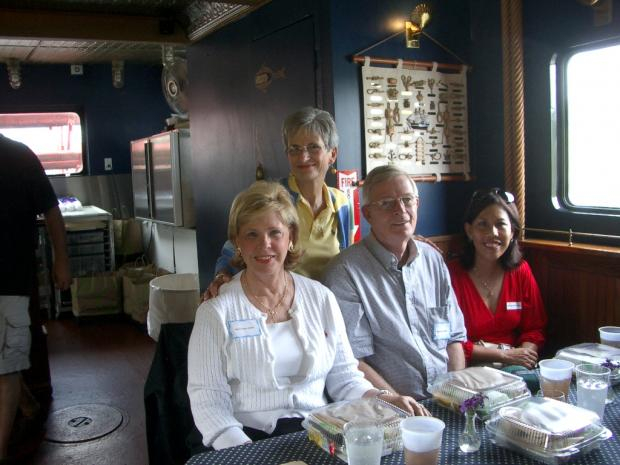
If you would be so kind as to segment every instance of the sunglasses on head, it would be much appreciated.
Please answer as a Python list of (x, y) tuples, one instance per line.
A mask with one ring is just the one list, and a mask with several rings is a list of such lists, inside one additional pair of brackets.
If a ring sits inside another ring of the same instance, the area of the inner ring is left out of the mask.
[(497, 188), (484, 189), (480, 189), (475, 191), (472, 196), (472, 201), (476, 201), (480, 199), (493, 194), (497, 195), (502, 198), (505, 202), (509, 204), (514, 202), (515, 198), (513, 194), (502, 189), (495, 187)]

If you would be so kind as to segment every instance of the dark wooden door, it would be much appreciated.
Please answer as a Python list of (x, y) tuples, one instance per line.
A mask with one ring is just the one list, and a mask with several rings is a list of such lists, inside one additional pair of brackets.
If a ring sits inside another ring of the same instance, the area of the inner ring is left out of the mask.
[[(189, 49), (191, 138), (198, 255), (201, 287), (210, 282), (215, 262), (226, 237), (229, 208), (235, 196), (254, 181), (258, 162), (263, 164), (266, 179), (277, 179), (290, 173), (281, 138), (281, 124), (286, 115), (303, 106), (317, 104), (315, 36), (315, 15), (290, 10), (287, 2), (270, 5), (245, 19), (209, 37)], [(270, 7), (282, 9), (281, 15), (260, 15)]]
[(289, 173), (289, 167), (281, 136), (281, 125), (285, 116), (304, 106), (314, 106), (316, 102), (314, 36), (314, 21), (310, 17), (253, 41), (249, 75), (253, 80), (251, 93), (252, 101), (251, 125), (254, 139), (252, 146), (254, 162), (263, 164), (267, 178), (276, 179), (285, 176)]

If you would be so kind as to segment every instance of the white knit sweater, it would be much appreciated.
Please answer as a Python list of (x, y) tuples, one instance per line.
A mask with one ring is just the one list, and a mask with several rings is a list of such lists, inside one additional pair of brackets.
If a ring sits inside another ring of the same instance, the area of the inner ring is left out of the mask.
[[(256, 412), (282, 411), (284, 417), (288, 413), (306, 414), (311, 410), (326, 404), (325, 388), (333, 400), (357, 399), (373, 387), (359, 370), (348, 341), (339, 307), (332, 292), (319, 283), (294, 273), (295, 297), (289, 313), (303, 348), (304, 356), (299, 375), (290, 378), (290, 385), (278, 385), (274, 373), (274, 351), (286, 350), (286, 347), (273, 347), (266, 331), (266, 316), (250, 303), (240, 286), (240, 272), (228, 285), (222, 286), (219, 297), (204, 302), (198, 309), (189, 345), (188, 360), (188, 392), (195, 424), (203, 436), (203, 443), (216, 449), (241, 444), (249, 440), (243, 432), (241, 418), (257, 417)], [(231, 322), (248, 320), (260, 335), (247, 337), (234, 337), (236, 333), (230, 327)], [(263, 429), (270, 434), (275, 423)]]

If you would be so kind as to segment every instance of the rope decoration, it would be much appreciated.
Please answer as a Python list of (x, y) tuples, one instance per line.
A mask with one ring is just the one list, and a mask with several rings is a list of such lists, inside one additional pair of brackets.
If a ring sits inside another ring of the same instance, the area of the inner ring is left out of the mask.
[[(515, 194), (515, 201), (520, 217), (522, 225), (525, 226), (525, 161), (524, 118), (524, 80), (523, 57), (522, 14), (522, 0), (501, 0), (501, 7), (503, 70), (504, 132), (504, 166), (505, 188)], [(523, 239), (523, 228), (521, 234)]]

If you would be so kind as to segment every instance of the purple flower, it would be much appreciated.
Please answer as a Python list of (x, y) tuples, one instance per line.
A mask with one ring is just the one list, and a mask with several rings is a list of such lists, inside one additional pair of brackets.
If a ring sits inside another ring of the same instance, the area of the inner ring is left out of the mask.
[(620, 362), (616, 362), (611, 360), (612, 359), (606, 359), (605, 362), (602, 363), (601, 366), (608, 368), (613, 371), (614, 370), (620, 368)]
[(463, 413), (472, 412), (479, 408), (483, 407), (486, 396), (480, 393), (478, 393), (473, 396), (465, 400), (460, 406), (460, 411)]

